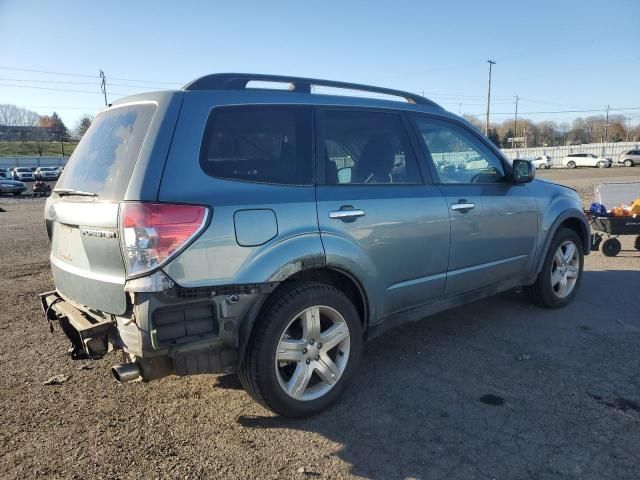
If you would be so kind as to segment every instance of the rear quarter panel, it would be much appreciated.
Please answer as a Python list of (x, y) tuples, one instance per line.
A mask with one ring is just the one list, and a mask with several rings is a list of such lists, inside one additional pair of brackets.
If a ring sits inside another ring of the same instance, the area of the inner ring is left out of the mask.
[[(222, 92), (188, 92), (185, 96), (163, 175), (158, 198), (164, 202), (192, 203), (206, 205), (213, 211), (210, 223), (201, 236), (183, 252), (165, 267), (164, 271), (181, 286), (189, 288), (222, 285), (271, 282), (283, 280), (296, 270), (311, 265), (324, 264), (324, 253), (318, 229), (314, 187), (265, 184), (221, 179), (209, 176), (200, 167), (199, 159), (202, 140), (207, 120), (213, 107), (237, 103), (233, 94)], [(234, 216), (238, 211), (265, 210), (274, 211), (277, 234), (261, 245), (241, 246), (236, 234)], [(245, 96), (243, 104), (248, 103)]]

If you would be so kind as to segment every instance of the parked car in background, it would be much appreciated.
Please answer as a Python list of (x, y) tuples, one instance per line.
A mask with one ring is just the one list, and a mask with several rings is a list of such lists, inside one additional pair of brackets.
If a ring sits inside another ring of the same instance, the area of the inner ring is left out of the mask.
[[(316, 79), (244, 74), (214, 74), (192, 81), (181, 90), (142, 94), (118, 101), (99, 113), (71, 156), (65, 172), (45, 204), (44, 213), (55, 290), (40, 294), (44, 313), (51, 322), (58, 322), (72, 344), (70, 352), (74, 358), (100, 358), (113, 349), (123, 349), (123, 362), (111, 368), (118, 381), (151, 380), (172, 374), (238, 373), (241, 383), (256, 401), (282, 415), (294, 417), (313, 415), (335, 403), (354, 372), (365, 340), (388, 334), (388, 328), (523, 285), (534, 303), (551, 309), (568, 305), (579, 291), (585, 255), (591, 250), (590, 232), (577, 191), (550, 182), (536, 181), (532, 163), (516, 159), (512, 162), (471, 124), (429, 100), (409, 92)], [(396, 96), (399, 101), (312, 93), (314, 86)], [(247, 88), (255, 80), (286, 85), (288, 90)], [(385, 395), (403, 395), (390, 384)]]
[(17, 180), (23, 182), (31, 181), (35, 181), (35, 175), (31, 168), (27, 167), (15, 167), (12, 171), (12, 179)]
[(56, 172), (57, 170), (58, 177), (61, 175), (64, 169), (64, 166), (61, 166), (57, 167)]
[(0, 194), (12, 194), (18, 196), (27, 189), (26, 185), (23, 182), (9, 179), (4, 177), (0, 178)]
[(624, 152), (620, 155), (617, 162), (625, 166), (630, 167), (640, 165), (640, 149), (632, 149)]
[(606, 168), (611, 167), (613, 163), (611, 159), (602, 157), (589, 153), (572, 153), (562, 159), (562, 165), (568, 168), (585, 167), (589, 167)]
[(531, 161), (536, 167), (537, 168), (542, 169), (546, 169), (550, 168), (553, 164), (553, 160), (551, 156), (547, 155), (542, 155), (544, 156), (538, 156), (531, 160)]
[(10, 179), (12, 178), (10, 169), (8, 169), (0, 168), (0, 178)]
[(57, 167), (38, 167), (35, 172), (36, 179), (40, 180), (49, 181), (57, 180), (59, 175), (58, 176)]

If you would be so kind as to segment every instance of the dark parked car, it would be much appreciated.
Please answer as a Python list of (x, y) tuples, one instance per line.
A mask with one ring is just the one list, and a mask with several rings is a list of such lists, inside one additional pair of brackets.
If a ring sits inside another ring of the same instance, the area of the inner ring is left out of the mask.
[(23, 182), (9, 179), (1, 174), (5, 172), (0, 172), (0, 194), (12, 194), (18, 196), (27, 189), (26, 185)]
[[(124, 350), (125, 362), (112, 367), (118, 381), (149, 380), (171, 374), (236, 373), (252, 398), (281, 415), (297, 417), (318, 413), (336, 401), (355, 370), (364, 340), (386, 334), (390, 327), (524, 285), (535, 304), (551, 308), (566, 306), (578, 293), (585, 255), (590, 251), (590, 232), (577, 193), (570, 188), (534, 180), (535, 167), (523, 159), (511, 162), (469, 123), (419, 95), (383, 88), (314, 79), (242, 74), (214, 74), (192, 81), (181, 90), (138, 95), (117, 101), (98, 115), (72, 155), (44, 209), (46, 227), (51, 243), (51, 266), (56, 289), (40, 296), (49, 321), (58, 321), (72, 343), (71, 356), (99, 358), (112, 348)], [(399, 101), (311, 93), (313, 85), (396, 97)], [(284, 83), (289, 90), (248, 88), (253, 80)]]

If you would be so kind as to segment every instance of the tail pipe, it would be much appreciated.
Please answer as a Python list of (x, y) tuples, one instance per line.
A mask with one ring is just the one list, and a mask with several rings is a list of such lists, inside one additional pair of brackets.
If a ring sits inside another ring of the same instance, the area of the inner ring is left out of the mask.
[(120, 383), (125, 383), (140, 379), (141, 375), (140, 369), (137, 363), (133, 362), (129, 363), (123, 363), (115, 365), (110, 369), (115, 379)]

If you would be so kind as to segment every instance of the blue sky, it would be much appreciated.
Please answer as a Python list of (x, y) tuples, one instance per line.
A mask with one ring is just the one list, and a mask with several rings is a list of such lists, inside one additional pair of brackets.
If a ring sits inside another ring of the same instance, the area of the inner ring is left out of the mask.
[[(229, 71), (289, 74), (373, 84), (423, 93), (453, 112), (482, 114), (486, 108), (487, 58), (495, 59), (492, 94), (492, 120), (507, 119), (514, 108), (514, 95), (522, 97), (519, 109), (527, 118), (565, 121), (598, 113), (525, 114), (529, 112), (598, 109), (613, 107), (640, 107), (640, 0), (586, 1), (403, 1), (245, 2), (131, 1), (57, 1), (0, 0), (0, 103), (14, 103), (47, 115), (56, 110), (70, 128), (83, 112), (95, 112), (104, 104), (97, 77), (99, 69), (106, 71), (110, 100), (141, 91), (175, 88), (203, 74)], [(614, 112), (632, 117), (632, 123), (640, 123), (640, 109)], [(60, 72), (86, 76), (59, 75), (22, 71), (18, 69)]]

